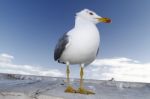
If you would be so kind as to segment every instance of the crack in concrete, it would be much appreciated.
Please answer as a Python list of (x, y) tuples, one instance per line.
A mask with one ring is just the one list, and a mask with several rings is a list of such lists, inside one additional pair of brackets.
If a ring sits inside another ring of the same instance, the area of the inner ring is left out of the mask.
[[(54, 85), (52, 83), (53, 87), (49, 88), (44, 89), (46, 88), (41, 89), (37, 89), (30, 97), (34, 99), (38, 99), (39, 95), (48, 91), (51, 90), (56, 89), (54, 88), (59, 87), (57, 86), (61, 84), (59, 83), (58, 83)], [(48, 85), (49, 85), (49, 84), (48, 83)], [(50, 83), (50, 85), (51, 85), (51, 84)]]
[(6, 95), (2, 92), (0, 92), (0, 95), (4, 96)]

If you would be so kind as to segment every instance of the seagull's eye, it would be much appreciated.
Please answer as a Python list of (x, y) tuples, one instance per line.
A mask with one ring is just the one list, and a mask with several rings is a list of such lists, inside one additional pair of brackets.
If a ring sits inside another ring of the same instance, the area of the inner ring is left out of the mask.
[(88, 14), (93, 15), (93, 13), (91, 12)]

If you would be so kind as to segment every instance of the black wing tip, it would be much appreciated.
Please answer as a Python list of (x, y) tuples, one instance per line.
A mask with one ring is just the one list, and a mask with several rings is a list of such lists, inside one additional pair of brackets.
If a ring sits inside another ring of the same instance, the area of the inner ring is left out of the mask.
[(59, 63), (65, 64), (65, 62), (61, 62), (59, 59), (58, 62)]
[(53, 57), (55, 58), (53, 59), (59, 63), (65, 64), (65, 62), (61, 62), (57, 57)]
[(55, 56), (54, 59), (56, 62), (58, 60)]
[(57, 61), (59, 57), (58, 57), (56, 53), (54, 53), (54, 60)]

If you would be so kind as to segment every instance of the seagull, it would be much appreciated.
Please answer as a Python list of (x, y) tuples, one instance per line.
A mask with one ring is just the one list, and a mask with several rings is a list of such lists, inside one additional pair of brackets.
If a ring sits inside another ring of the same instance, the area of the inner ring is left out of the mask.
[[(65, 91), (66, 92), (71, 93), (90, 94), (95, 94), (95, 93), (91, 91), (84, 88), (83, 84), (83, 80), (84, 70), (83, 72), (84, 67), (85, 67), (91, 63), (95, 60), (99, 50), (100, 36), (99, 31), (96, 25), (98, 23), (102, 22), (107, 23), (111, 23), (111, 21), (109, 18), (105, 18), (98, 15), (94, 12), (88, 9), (84, 9), (77, 13), (76, 14), (75, 21), (75, 25), (73, 29), (66, 33), (59, 39), (57, 44), (56, 45), (54, 53), (54, 60), (59, 62), (60, 63), (66, 64), (67, 68), (66, 67), (67, 81), (67, 87)], [(72, 87), (70, 83), (70, 79), (69, 74), (70, 76), (70, 70), (69, 68), (70, 64), (79, 64), (80, 66), (80, 87), (76, 90)]]

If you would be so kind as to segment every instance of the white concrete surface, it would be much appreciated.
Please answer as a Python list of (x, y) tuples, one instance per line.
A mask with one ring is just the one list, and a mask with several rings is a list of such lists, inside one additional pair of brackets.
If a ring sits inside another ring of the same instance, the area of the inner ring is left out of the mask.
[[(8, 74), (0, 74), (0, 99), (150, 99), (150, 84), (148, 83), (142, 83), (126, 82), (106, 81), (86, 80), (85, 81), (85, 87), (88, 89), (94, 90), (96, 93), (95, 95), (89, 95), (75, 94), (65, 93), (64, 91), (66, 87), (65, 80), (64, 78), (43, 77), (35, 76), (16, 75)], [(79, 84), (79, 80), (77, 79), (72, 79), (72, 85), (76, 88), (78, 88)]]

